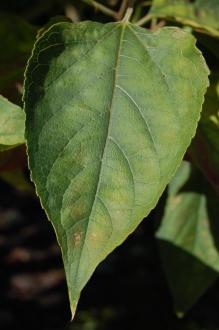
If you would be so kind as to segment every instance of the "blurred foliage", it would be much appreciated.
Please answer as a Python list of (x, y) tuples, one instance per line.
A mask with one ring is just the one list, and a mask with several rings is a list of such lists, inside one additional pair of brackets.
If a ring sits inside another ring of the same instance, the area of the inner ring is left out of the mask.
[(196, 136), (189, 150), (190, 155), (195, 163), (203, 172), (217, 192), (219, 194), (219, 131), (219, 78), (218, 74), (212, 74), (211, 79), (211, 83), (206, 95), (201, 118), (198, 128)]
[(218, 0), (196, 0), (192, 1), (186, 0), (154, 0), (150, 13), (155, 17), (167, 18), (171, 18), (176, 20), (184, 25), (189, 25), (196, 29), (200, 30), (213, 36), (219, 37), (219, 4)]
[(219, 223), (217, 220), (219, 212), (219, 208), (218, 197), (200, 173), (195, 169), (192, 170), (191, 165), (183, 162), (175, 177), (169, 185), (168, 192), (168, 198), (166, 203), (164, 216), (156, 233), (159, 244), (162, 259), (169, 284), (173, 294), (174, 299), (175, 309), (178, 315), (182, 315), (191, 308), (191, 307), (217, 278), (219, 271)]
[(2, 94), (10, 100), (18, 104), (21, 104), (22, 88), (24, 71), (26, 64), (27, 60), (30, 55), (33, 45), (35, 39), (36, 29), (35, 29), (23, 19), (12, 14), (0, 13), (0, 35), (1, 45), (0, 60), (1, 64), (0, 71), (0, 94)]
[(4, 151), (25, 143), (24, 135), (25, 125), (25, 115), (23, 110), (18, 106), (10, 102), (5, 98), (0, 95), (0, 124), (1, 128), (0, 135), (0, 151)]

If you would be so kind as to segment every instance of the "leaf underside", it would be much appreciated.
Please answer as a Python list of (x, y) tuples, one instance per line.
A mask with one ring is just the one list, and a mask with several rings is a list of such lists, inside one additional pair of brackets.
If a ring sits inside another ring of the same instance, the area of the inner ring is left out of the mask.
[(36, 44), (27, 69), (25, 87), (26, 134), (31, 174), (43, 206), (54, 226), (62, 251), (68, 286), (72, 313), (74, 314), (81, 291), (98, 264), (135, 229), (141, 221), (155, 206), (161, 194), (180, 163), (195, 131), (205, 91), (208, 84), (208, 70), (192, 36), (177, 28), (164, 28), (154, 33), (128, 23), (115, 23), (103, 24), (92, 22), (85, 22), (77, 24), (61, 23), (53, 26), (40, 38)]
[(23, 110), (18, 106), (12, 103), (2, 96), (0, 94), (0, 151), (2, 151), (13, 148), (25, 142), (24, 138), (25, 122), (25, 114)]
[(218, 278), (219, 272), (219, 255), (218, 251), (219, 241), (219, 235), (218, 212), (219, 210), (218, 197), (204, 178), (197, 170), (192, 169), (189, 163), (184, 162), (171, 182), (169, 186), (168, 198), (163, 219), (157, 231), (156, 236), (158, 240), (163, 264), (174, 300), (175, 308), (178, 315), (182, 315), (191, 308), (214, 281)]
[(154, 0), (150, 11), (151, 15), (155, 17), (166, 18), (172, 18), (181, 23), (185, 25), (193, 26), (193, 28), (215, 37), (219, 37), (219, 4), (218, 0), (196, 0), (192, 1), (184, 0)]

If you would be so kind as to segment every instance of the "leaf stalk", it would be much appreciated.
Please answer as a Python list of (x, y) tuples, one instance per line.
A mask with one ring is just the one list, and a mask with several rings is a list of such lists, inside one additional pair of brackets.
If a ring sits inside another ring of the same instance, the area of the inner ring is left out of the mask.
[(128, 8), (124, 17), (122, 20), (122, 22), (128, 22), (130, 19), (133, 13), (133, 8), (129, 7)]

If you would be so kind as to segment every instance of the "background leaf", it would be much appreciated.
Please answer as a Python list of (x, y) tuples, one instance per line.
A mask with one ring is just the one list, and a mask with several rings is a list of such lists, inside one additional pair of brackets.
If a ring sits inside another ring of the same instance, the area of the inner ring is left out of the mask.
[(30, 167), (35, 184), (43, 205), (55, 228), (62, 250), (69, 291), (72, 313), (74, 313), (81, 291), (96, 267), (115, 247), (122, 243), (156, 204), (165, 187), (181, 161), (195, 131), (208, 80), (208, 70), (192, 36), (177, 28), (164, 28), (155, 33), (135, 26), (129, 23), (111, 23), (104, 25), (92, 22), (86, 22), (77, 24), (59, 23), (49, 29), (37, 42), (26, 73), (25, 92), (25, 106), (27, 118), (26, 133)]
[(191, 145), (189, 149), (189, 153), (195, 165), (197, 165), (202, 171), (212, 185), (215, 189), (219, 195), (219, 74), (212, 74), (210, 81), (211, 83), (206, 95), (200, 120), (196, 136), (193, 140)]
[(159, 245), (162, 261), (169, 285), (172, 292), (176, 311), (180, 316), (190, 309), (193, 305), (212, 283), (218, 278), (219, 266), (219, 227), (218, 216), (219, 208), (218, 197), (204, 178), (199, 171), (192, 169), (189, 163), (184, 162), (169, 186), (167, 203), (162, 221), (156, 233)]
[(155, 17), (166, 18), (166, 19), (171, 18), (185, 25), (189, 25), (198, 30), (203, 32), (214, 36), (219, 37), (219, 4), (218, 0), (196, 0), (192, 1), (186, 0), (154, 0), (151, 9), (150, 13)]
[(4, 13), (0, 13), (0, 36), (1, 44), (0, 61), (1, 65), (0, 70), (0, 94), (2, 94), (8, 98), (15, 103), (21, 104), (21, 99), (24, 69), (26, 65), (27, 60), (30, 55), (34, 42), (36, 33), (36, 29), (24, 20), (21, 18), (15, 15)]
[(7, 99), (0, 95), (0, 152), (14, 147), (19, 145), (25, 143), (24, 135), (25, 125), (25, 114), (23, 110), (18, 106), (8, 101)]

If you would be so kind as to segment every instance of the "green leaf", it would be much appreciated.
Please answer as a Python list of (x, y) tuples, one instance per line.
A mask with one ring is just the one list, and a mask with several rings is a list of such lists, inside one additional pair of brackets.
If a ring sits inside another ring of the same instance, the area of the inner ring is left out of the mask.
[(219, 37), (219, 0), (196, 0), (192, 1), (184, 0), (154, 0), (151, 8), (150, 13), (153, 17), (157, 17), (167, 19), (172, 19), (185, 25), (193, 26), (193, 28), (216, 37)]
[(219, 195), (219, 74), (211, 74), (211, 83), (206, 95), (202, 113), (197, 132), (196, 136), (193, 141), (189, 149), (189, 154), (194, 162), (200, 169), (205, 175), (216, 191)]
[(3, 13), (0, 13), (0, 38), (1, 42), (0, 63), (1, 63), (0, 70), (0, 93), (4, 95), (12, 101), (16, 103), (21, 103), (21, 92), (23, 80), (24, 69), (26, 65), (27, 60), (31, 53), (32, 48), (34, 43), (36, 33), (36, 29), (30, 25), (23, 19), (15, 15)]
[(200, 173), (197, 170), (192, 172), (189, 163), (184, 162), (169, 186), (169, 193), (164, 215), (161, 223), (156, 233), (159, 244), (162, 261), (173, 297), (176, 311), (179, 316), (183, 315), (187, 311), (196, 303), (199, 298), (218, 277), (219, 267), (219, 224), (218, 220), (219, 208), (218, 197)]
[(0, 152), (12, 148), (17, 147), (15, 146), (25, 143), (24, 135), (25, 125), (25, 114), (23, 110), (18, 106), (8, 101), (7, 99), (0, 95)]
[(93, 22), (84, 22), (77, 24), (60, 23), (55, 25), (46, 32), (36, 44), (26, 72), (25, 90), (26, 132), (30, 168), (41, 202), (53, 224), (62, 250), (69, 291), (72, 313), (74, 314), (81, 291), (98, 264), (135, 229), (140, 222), (155, 206), (164, 189), (180, 162), (195, 132), (205, 91), (208, 84), (208, 70), (202, 56), (195, 46), (195, 39), (190, 35), (177, 28), (164, 28), (155, 33), (128, 23), (110, 23), (105, 25)]

